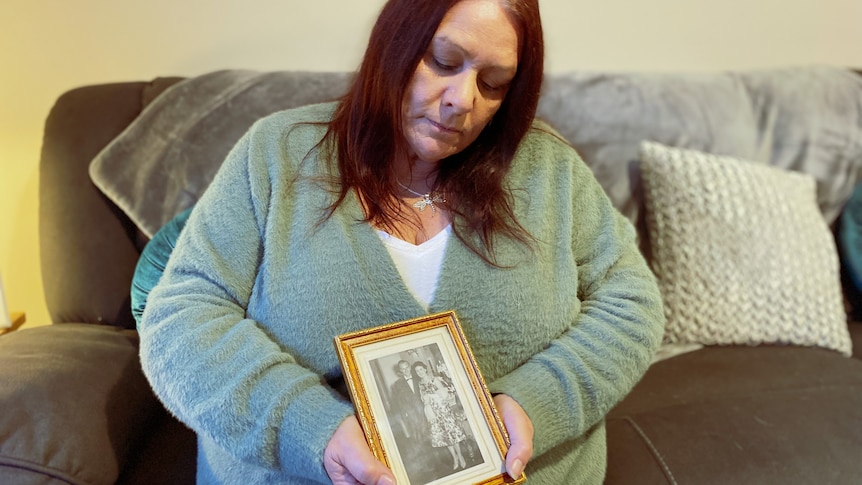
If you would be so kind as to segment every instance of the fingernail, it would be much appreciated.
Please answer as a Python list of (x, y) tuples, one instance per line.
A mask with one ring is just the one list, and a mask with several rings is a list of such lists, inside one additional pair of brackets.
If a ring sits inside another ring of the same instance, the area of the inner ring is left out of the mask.
[(395, 485), (395, 482), (393, 478), (389, 476), (384, 476), (378, 481), (378, 485)]
[(520, 459), (516, 459), (513, 463), (510, 472), (510, 476), (513, 478), (519, 478), (523, 471), (523, 464)]

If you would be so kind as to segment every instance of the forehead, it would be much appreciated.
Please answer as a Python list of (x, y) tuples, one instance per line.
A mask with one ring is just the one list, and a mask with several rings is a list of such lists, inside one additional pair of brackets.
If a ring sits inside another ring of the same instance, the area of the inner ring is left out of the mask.
[(496, 0), (464, 0), (454, 5), (443, 18), (432, 40), (432, 47), (445, 49), (449, 48), (460, 51), (474, 61), (498, 67), (516, 69), (518, 61), (518, 33), (514, 21)]

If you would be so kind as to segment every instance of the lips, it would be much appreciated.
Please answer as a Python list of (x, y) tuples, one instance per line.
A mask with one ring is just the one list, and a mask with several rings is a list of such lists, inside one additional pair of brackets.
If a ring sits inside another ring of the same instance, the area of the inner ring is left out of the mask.
[(448, 134), (457, 135), (462, 133), (461, 129), (451, 128), (436, 122), (428, 118), (429, 123), (436, 128), (442, 132)]

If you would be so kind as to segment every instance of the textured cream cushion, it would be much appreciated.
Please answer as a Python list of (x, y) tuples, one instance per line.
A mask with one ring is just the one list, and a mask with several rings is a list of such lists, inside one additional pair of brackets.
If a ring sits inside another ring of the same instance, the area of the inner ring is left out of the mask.
[(817, 206), (815, 182), (810, 176), (751, 162), (644, 142), (640, 151), (651, 261), (662, 291), (667, 317), (665, 341), (673, 343), (730, 344), (789, 344), (829, 348), (850, 356), (851, 344), (842, 302), (838, 261), (834, 240)]

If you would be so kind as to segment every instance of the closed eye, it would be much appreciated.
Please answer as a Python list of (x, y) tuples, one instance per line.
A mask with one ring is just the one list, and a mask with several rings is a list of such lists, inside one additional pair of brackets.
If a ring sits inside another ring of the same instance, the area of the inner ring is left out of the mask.
[(435, 67), (442, 71), (447, 72), (453, 72), (457, 70), (459, 66), (455, 64), (446, 62), (435, 57), (432, 57), (432, 62)]
[(484, 81), (481, 81), (482, 87), (487, 90), (496, 92), (505, 91), (508, 87), (508, 83), (496, 84)]

